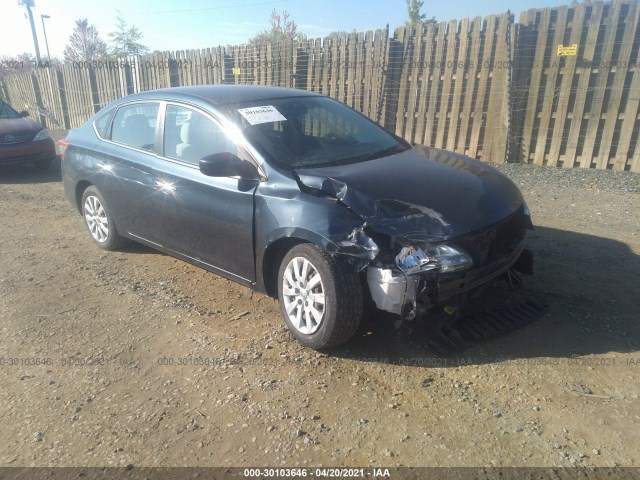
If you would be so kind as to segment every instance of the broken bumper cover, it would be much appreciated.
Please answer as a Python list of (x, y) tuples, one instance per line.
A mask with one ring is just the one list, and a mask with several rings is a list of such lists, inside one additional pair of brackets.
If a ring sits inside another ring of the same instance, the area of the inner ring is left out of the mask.
[(458, 272), (443, 273), (435, 271), (423, 272), (407, 275), (399, 271), (371, 266), (367, 267), (367, 280), (372, 299), (379, 309), (403, 316), (415, 314), (415, 306), (418, 298), (427, 295), (430, 305), (436, 305), (461, 294), (482, 286), (504, 273), (514, 266), (524, 273), (530, 273), (532, 269), (533, 254), (524, 248), (525, 244), (524, 239), (515, 249), (501, 259), (480, 267)]

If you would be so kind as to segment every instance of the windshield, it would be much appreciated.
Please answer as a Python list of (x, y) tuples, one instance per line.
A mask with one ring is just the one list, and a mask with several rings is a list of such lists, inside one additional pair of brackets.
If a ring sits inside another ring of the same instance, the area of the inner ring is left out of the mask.
[(13, 118), (19, 118), (20, 116), (17, 112), (7, 105), (7, 104), (0, 100), (0, 119)]
[(249, 104), (236, 104), (227, 107), (227, 113), (242, 129), (246, 137), (266, 158), (280, 167), (289, 169), (301, 167), (308, 168), (330, 166), (364, 161), (389, 155), (409, 149), (410, 145), (390, 134), (373, 122), (340, 103), (325, 97), (295, 97), (266, 100)]

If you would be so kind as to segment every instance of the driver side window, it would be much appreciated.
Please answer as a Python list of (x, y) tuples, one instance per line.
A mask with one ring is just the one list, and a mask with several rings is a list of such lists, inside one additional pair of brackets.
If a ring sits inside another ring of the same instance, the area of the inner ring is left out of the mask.
[(236, 146), (226, 135), (219, 126), (208, 117), (193, 109), (176, 105), (167, 105), (164, 130), (164, 156), (195, 165), (203, 158), (211, 154), (227, 152), (236, 153)]

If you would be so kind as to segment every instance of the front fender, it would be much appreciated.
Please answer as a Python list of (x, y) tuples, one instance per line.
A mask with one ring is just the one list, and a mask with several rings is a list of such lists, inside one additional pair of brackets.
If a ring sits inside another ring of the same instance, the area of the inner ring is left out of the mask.
[(264, 268), (272, 245), (283, 239), (294, 239), (312, 243), (335, 255), (344, 255), (369, 261), (378, 250), (366, 242), (367, 238), (362, 232), (364, 221), (352, 211), (335, 199), (315, 196), (299, 191), (292, 195), (283, 196), (261, 195), (259, 189), (255, 197), (255, 236), (256, 288), (261, 291), (266, 291), (266, 273)]

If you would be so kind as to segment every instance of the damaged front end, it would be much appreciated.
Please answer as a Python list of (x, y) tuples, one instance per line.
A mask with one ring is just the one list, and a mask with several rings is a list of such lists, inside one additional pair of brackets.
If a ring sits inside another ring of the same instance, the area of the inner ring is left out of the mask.
[[(408, 175), (394, 166), (393, 162), (363, 165), (359, 164), (332, 170), (297, 170), (294, 175), (301, 190), (312, 195), (332, 199), (362, 219), (363, 224), (327, 248), (330, 253), (341, 257), (353, 265), (355, 271), (363, 272), (371, 298), (378, 309), (398, 315), (402, 321), (408, 321), (434, 311), (456, 312), (497, 277), (517, 278), (514, 269), (529, 275), (532, 270), (532, 254), (524, 249), (527, 230), (532, 228), (529, 212), (517, 187), (490, 168), (462, 157), (441, 153), (432, 156), (432, 161), (410, 157), (408, 153), (400, 158), (415, 175)], [(392, 189), (389, 185), (403, 185)]]
[(366, 224), (352, 231), (346, 240), (337, 243), (332, 253), (341, 256), (353, 264), (356, 271), (365, 272), (366, 282), (372, 299), (378, 309), (397, 315), (402, 322), (427, 315), (430, 311), (443, 311), (451, 315), (458, 311), (495, 279), (504, 278), (512, 286), (520, 282), (519, 273), (532, 274), (533, 254), (525, 248), (526, 232), (532, 226), (524, 203), (515, 213), (505, 220), (482, 230), (439, 243), (418, 242), (414, 245), (401, 235), (393, 237), (378, 232), (370, 225)]
[(398, 315), (404, 320), (411, 320), (432, 310), (439, 310), (452, 314), (458, 311), (472, 298), (478, 295), (493, 279), (504, 278), (512, 285), (519, 283), (519, 273), (532, 274), (533, 254), (525, 249), (526, 233), (531, 223), (524, 206), (509, 218), (482, 231), (464, 235), (447, 243), (401, 246), (392, 263), (382, 264), (378, 261), (372, 262), (367, 268), (367, 283), (373, 300), (378, 308)]
[(433, 284), (434, 276), (436, 272), (444, 273), (464, 270), (470, 268), (473, 262), (470, 256), (460, 248), (447, 245), (428, 246), (426, 253), (422, 248), (416, 248), (412, 246), (402, 248), (395, 258), (395, 266), (391, 268), (369, 266), (367, 270), (367, 281), (372, 298), (378, 308), (399, 315), (403, 318), (409, 320), (415, 318), (417, 311), (417, 301), (428, 285)]

